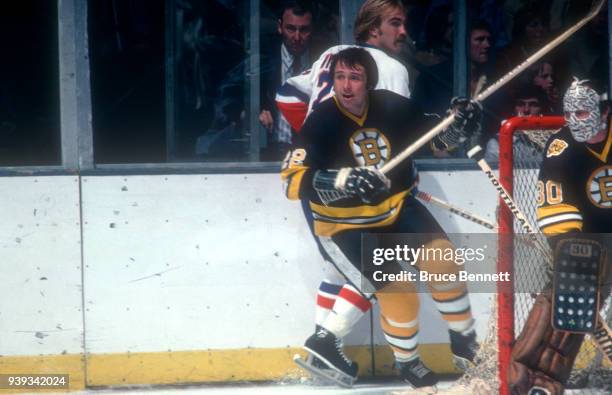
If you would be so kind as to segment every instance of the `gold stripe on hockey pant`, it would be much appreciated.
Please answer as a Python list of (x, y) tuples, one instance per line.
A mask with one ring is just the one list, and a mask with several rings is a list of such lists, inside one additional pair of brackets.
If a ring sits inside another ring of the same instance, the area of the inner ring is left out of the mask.
[(396, 360), (401, 362), (410, 360), (414, 358), (418, 355), (417, 344), (418, 346), (418, 321), (419, 299), (413, 284), (407, 283), (401, 284), (397, 283), (393, 283), (384, 288), (382, 292), (377, 292), (376, 295), (380, 308), (380, 321), (385, 337), (393, 351)]
[(315, 234), (319, 236), (325, 236), (329, 237), (341, 231), (351, 229), (361, 229), (391, 225), (395, 222), (401, 210), (404, 199), (411, 190), (407, 189), (392, 196), (375, 206), (365, 205), (354, 207), (340, 207), (324, 206), (311, 202), (310, 205), (313, 213)]
[[(444, 281), (435, 279), (428, 282), (428, 287), (438, 310), (451, 329), (458, 331), (462, 331), (467, 329), (473, 324), (473, 320), (469, 298), (465, 282), (459, 281)], [(450, 254), (436, 253), (439, 251), (443, 252), (455, 249), (453, 245), (448, 239), (436, 239), (424, 245), (426, 255), (417, 264), (419, 270), (428, 272), (430, 274), (454, 274), (457, 279), (459, 271), (462, 266), (457, 265), (452, 259), (444, 259)]]
[(295, 166), (290, 168), (284, 169), (281, 173), (281, 179), (283, 183), (283, 188), (288, 199), (293, 200), (297, 200), (300, 198), (299, 194), (301, 182), (308, 167), (304, 166)]

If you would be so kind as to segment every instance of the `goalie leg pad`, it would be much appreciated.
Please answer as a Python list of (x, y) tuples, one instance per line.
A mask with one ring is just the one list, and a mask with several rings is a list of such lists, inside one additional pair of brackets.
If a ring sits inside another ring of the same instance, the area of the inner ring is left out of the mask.
[(559, 395), (563, 393), (564, 386), (568, 379), (575, 359), (579, 351), (584, 335), (555, 330), (550, 324), (551, 312), (551, 291), (547, 290), (537, 298), (521, 333), (514, 344), (508, 376), (508, 380), (512, 394), (544, 394)]
[(555, 249), (553, 286), (554, 284), (553, 315), (552, 324), (555, 329), (580, 333), (590, 333), (595, 330), (597, 322), (600, 291), (600, 276), (604, 263), (604, 256), (602, 246), (593, 240), (572, 238), (560, 240)]

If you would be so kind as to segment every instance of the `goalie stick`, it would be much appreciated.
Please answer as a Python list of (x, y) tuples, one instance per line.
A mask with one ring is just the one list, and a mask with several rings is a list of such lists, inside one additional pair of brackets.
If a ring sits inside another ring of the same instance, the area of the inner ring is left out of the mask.
[[(596, 16), (599, 12), (604, 4), (605, 0), (598, 0), (586, 16), (525, 60), (494, 83), (477, 96), (475, 100), (479, 102), (483, 101), (506, 84), (523, 71), (532, 65), (576, 32)], [(433, 128), (418, 139), (395, 157), (388, 162), (380, 169), (383, 174), (387, 173), (448, 127), (454, 120), (454, 114), (451, 113)]]

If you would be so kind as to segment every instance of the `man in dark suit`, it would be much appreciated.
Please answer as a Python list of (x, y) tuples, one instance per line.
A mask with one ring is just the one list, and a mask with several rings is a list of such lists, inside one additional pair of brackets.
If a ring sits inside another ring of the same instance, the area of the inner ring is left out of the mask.
[[(262, 40), (262, 53), (261, 94), (260, 98), (261, 110), (259, 117), (261, 124), (267, 129), (268, 133), (270, 159), (279, 160), (286, 152), (291, 143), (291, 127), (282, 115), (277, 110), (274, 101), (277, 89), (284, 83), (286, 79), (302, 72), (313, 62), (311, 51), (313, 24), (313, 12), (308, 2), (294, 0), (284, 2), (280, 10), (277, 26), (277, 30), (280, 40), (270, 45), (266, 40)], [(270, 49), (266, 54), (266, 47)]]

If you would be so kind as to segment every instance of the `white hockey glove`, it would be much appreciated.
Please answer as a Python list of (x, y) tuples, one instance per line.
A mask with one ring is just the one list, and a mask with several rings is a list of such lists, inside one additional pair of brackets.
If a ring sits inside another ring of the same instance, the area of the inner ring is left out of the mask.
[(347, 197), (357, 196), (363, 203), (369, 204), (377, 200), (389, 192), (391, 184), (390, 180), (382, 173), (378, 170), (373, 168), (359, 167), (353, 168), (343, 168), (339, 170), (320, 170), (315, 173), (313, 180), (313, 186), (324, 204), (327, 204), (341, 199)]
[(451, 108), (448, 112), (453, 112), (455, 116), (453, 123), (432, 141), (435, 150), (452, 150), (470, 139), (470, 145), (479, 139), (481, 130), (482, 106), (478, 102), (462, 97), (454, 97), (451, 101)]

